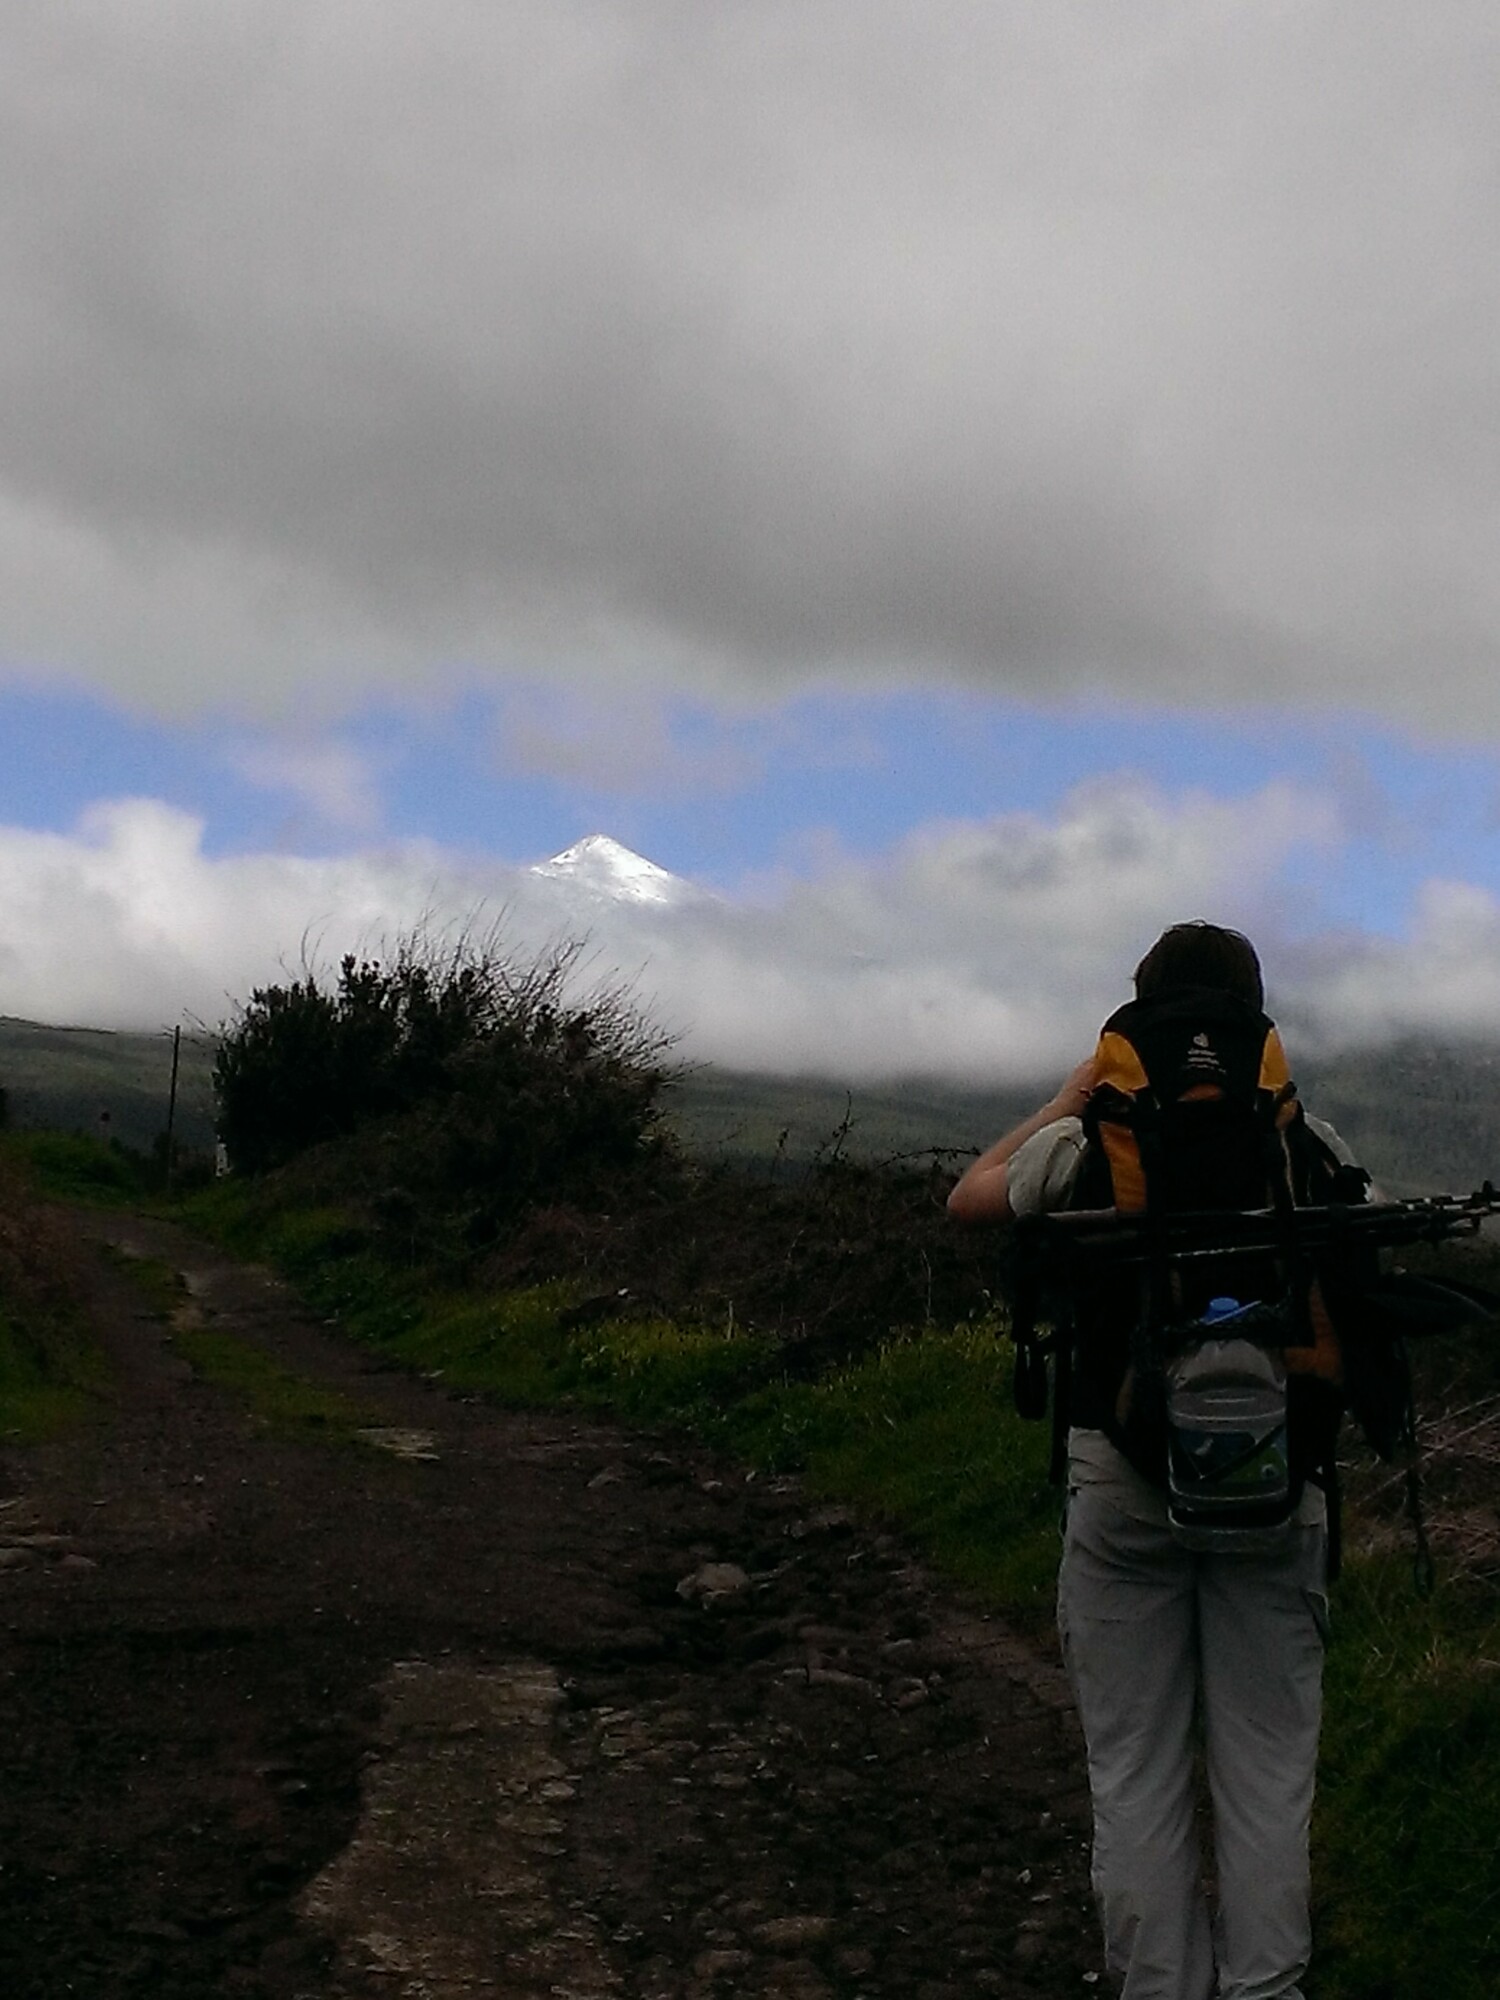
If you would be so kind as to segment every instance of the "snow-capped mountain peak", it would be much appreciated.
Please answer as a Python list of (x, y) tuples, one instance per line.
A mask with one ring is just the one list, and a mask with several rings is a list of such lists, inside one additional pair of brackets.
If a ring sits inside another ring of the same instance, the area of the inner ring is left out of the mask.
[(591, 834), (545, 862), (533, 866), (532, 874), (545, 879), (568, 884), (609, 900), (659, 905), (674, 904), (693, 894), (692, 885), (604, 834)]

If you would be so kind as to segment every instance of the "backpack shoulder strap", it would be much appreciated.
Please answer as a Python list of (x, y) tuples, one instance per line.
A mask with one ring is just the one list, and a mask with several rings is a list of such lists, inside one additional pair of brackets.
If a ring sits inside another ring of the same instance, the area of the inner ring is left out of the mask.
[(1100, 1035), (1095, 1058), (1095, 1084), (1082, 1118), (1087, 1143), (1084, 1178), (1091, 1180), (1090, 1196), (1103, 1195), (1095, 1204), (1133, 1211), (1146, 1209), (1148, 1189), (1138, 1130), (1151, 1099), (1150, 1079), (1145, 1063), (1131, 1036), (1130, 1008), (1123, 1008), (1107, 1021)]

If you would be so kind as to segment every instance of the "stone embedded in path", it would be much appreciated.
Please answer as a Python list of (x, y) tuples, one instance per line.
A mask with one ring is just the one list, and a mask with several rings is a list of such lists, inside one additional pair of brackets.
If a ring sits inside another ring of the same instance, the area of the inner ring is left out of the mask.
[(702, 1980), (728, 1977), (744, 1972), (753, 1962), (751, 1953), (733, 1948), (721, 1948), (702, 1952), (693, 1963), (693, 1973)]
[(729, 1563), (705, 1563), (696, 1571), (681, 1579), (676, 1586), (676, 1594), (685, 1601), (709, 1604), (740, 1594), (748, 1588), (750, 1580), (746, 1572), (737, 1565)]
[(754, 1934), (758, 1942), (775, 1951), (800, 1951), (824, 1941), (832, 1930), (832, 1921), (828, 1916), (796, 1915), (768, 1920), (758, 1926)]
[(440, 1456), (436, 1436), (431, 1431), (389, 1426), (372, 1426), (360, 1429), (356, 1434), (361, 1442), (409, 1462), (437, 1462)]

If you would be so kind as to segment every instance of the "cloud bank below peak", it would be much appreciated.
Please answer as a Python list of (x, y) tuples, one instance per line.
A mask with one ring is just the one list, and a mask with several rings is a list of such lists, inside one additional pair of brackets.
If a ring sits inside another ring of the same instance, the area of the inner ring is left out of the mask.
[[(1122, 782), (1078, 790), (1056, 814), (930, 825), (875, 859), (830, 853), (808, 876), (763, 879), (736, 898), (678, 891), (652, 899), (611, 895), (598, 872), (516, 866), (414, 843), (320, 859), (286, 854), (206, 855), (198, 821), (151, 800), (100, 805), (69, 835), (0, 829), (0, 1013), (102, 1026), (157, 1026), (187, 1015), (215, 1022), (256, 985), (386, 943), (414, 926), (483, 929), (495, 921), (507, 946), (524, 957), (568, 937), (586, 937), (588, 978), (627, 984), (688, 1057), (741, 1068), (865, 1078), (905, 1074), (1028, 1081), (1063, 1069), (1091, 1044), (1101, 1018), (1126, 995), (1134, 962), (1165, 923), (1200, 914), (1247, 929), (1263, 950), (1276, 1009), (1304, 1049), (1420, 1032), (1495, 1034), (1500, 1027), (1500, 901), (1467, 883), (1429, 883), (1412, 908), (1405, 938), (1319, 934), (1287, 870), (1336, 848), (1344, 833), (1327, 802), (1280, 784), (1231, 800), (1161, 794)], [(608, 852), (609, 873), (637, 880), (633, 858)]]
[(1097, 690), (1175, 702), (1331, 702), (1430, 728), (1500, 734), (1493, 438), (1500, 412), (1491, 336), (1500, 285), (1500, 207), (1490, 163), (1500, 28), (1475, 0), (1255, 9), (1155, 0), (1123, 12), (1012, 0), (778, 0), (752, 9), (588, 0), (276, 5), (80, 4), (12, 24), (0, 115), (0, 656), (17, 672), (63, 672), (157, 712), (355, 707), (377, 689), (528, 673), (646, 675), (741, 697), (815, 675), (947, 675), (1027, 694)]

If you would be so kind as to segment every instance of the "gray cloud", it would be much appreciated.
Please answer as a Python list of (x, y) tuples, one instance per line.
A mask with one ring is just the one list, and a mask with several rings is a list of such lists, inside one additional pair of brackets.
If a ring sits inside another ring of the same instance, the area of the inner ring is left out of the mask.
[(624, 690), (521, 685), (508, 689), (499, 706), (495, 762), (502, 770), (551, 777), (595, 793), (626, 797), (727, 793), (755, 781), (764, 770), (766, 751), (735, 744), (719, 731), (675, 731), (665, 705)]
[(0, 146), (0, 652), (18, 670), (66, 671), (140, 706), (340, 709), (382, 685), (549, 671), (743, 691), (817, 674), (953, 673), (990, 687), (1355, 705), (1449, 732), (1500, 727), (1493, 339), (1500, 265), (1492, 137), (1500, 36), (1492, 6), (1381, 0), (1289, 6), (1154, 0), (1126, 11), (1073, 0), (776, 0), (705, 8), (692, 0), (254, 0), (144, 0), (128, 9), (81, 1), (8, 11)]

